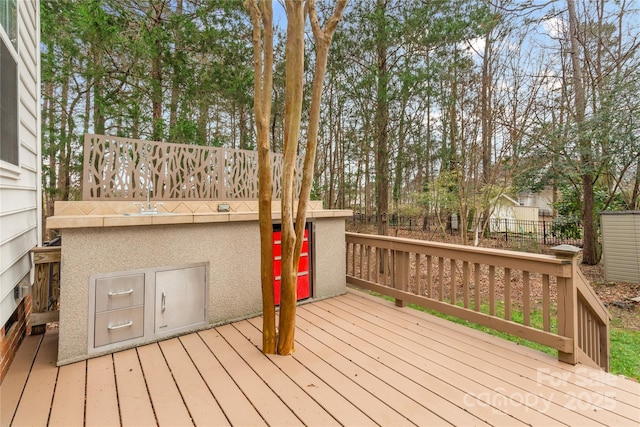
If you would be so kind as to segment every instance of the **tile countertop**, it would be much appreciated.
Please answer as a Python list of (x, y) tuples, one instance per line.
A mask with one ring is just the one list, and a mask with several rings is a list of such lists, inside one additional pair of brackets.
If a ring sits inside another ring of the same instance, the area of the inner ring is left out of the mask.
[[(46, 229), (88, 228), (105, 227), (141, 226), (158, 225), (227, 222), (258, 221), (258, 212), (217, 212), (199, 213), (162, 213), (154, 215), (101, 214), (79, 215), (55, 215), (46, 219)], [(307, 218), (351, 217), (354, 213), (350, 210), (333, 210), (325, 209), (313, 210), (309, 209), (307, 213)], [(281, 213), (276, 211), (272, 213), (274, 221), (281, 218)]]

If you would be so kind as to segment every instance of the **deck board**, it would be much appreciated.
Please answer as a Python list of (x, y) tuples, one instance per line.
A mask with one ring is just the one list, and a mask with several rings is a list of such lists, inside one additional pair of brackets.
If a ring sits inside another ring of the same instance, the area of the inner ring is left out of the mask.
[[(421, 373), (417, 370), (406, 365), (394, 354), (396, 347), (390, 342), (387, 348), (390, 352), (385, 351), (371, 344), (362, 337), (363, 330), (356, 330), (353, 335), (319, 316), (315, 306), (304, 307), (300, 316), (329, 333), (335, 338), (342, 342), (341, 346), (347, 345), (358, 348), (358, 353), (351, 352), (349, 357), (353, 360), (366, 361), (366, 365), (362, 362), (358, 363), (362, 366), (369, 366), (371, 372), (387, 383), (393, 386), (433, 413), (438, 414), (448, 422), (455, 425), (486, 425), (483, 419), (495, 423), (503, 421), (506, 417), (499, 417), (488, 408), (478, 406), (481, 414), (475, 414), (463, 410), (453, 402), (461, 402), (464, 397), (463, 393), (458, 393), (445, 382), (429, 374)], [(513, 419), (509, 419), (509, 424), (515, 424)]]
[(87, 361), (86, 394), (86, 398), (85, 421), (86, 425), (120, 425), (120, 418), (114, 369), (112, 355), (104, 355)]
[(84, 403), (86, 380), (86, 363), (76, 363), (60, 367), (49, 422), (49, 426), (59, 426), (63, 427), (73, 425), (77, 426), (84, 424), (84, 413), (85, 407)]
[(299, 306), (296, 323), (296, 352), (291, 356), (265, 356), (260, 352), (262, 319), (254, 318), (56, 368), (57, 333), (48, 332), (43, 338), (27, 336), (0, 389), (2, 426), (75, 425), (235, 425), (244, 426), (275, 425), (497, 425), (640, 425), (640, 384), (581, 365), (574, 366), (559, 362), (557, 358), (451, 322), (349, 289), (347, 295)]
[(204, 343), (198, 334), (190, 334), (179, 338), (186, 349), (194, 363), (198, 368), (200, 374), (217, 400), (227, 418), (232, 425), (260, 426), (266, 425), (263, 419), (237, 385), (229, 374), (225, 371), (213, 354)]
[(152, 425), (156, 423), (156, 419), (138, 356), (136, 349), (130, 349), (113, 354), (114, 365), (120, 412), (123, 425)]
[(208, 387), (193, 364), (187, 353), (178, 339), (175, 338), (159, 343), (161, 349), (187, 407), (191, 415), (196, 426), (213, 425), (220, 426), (229, 425), (228, 421)]
[(220, 363), (229, 374), (263, 418), (268, 425), (295, 426), (300, 425), (301, 421), (294, 414), (273, 391), (229, 344), (215, 328), (199, 333), (208, 347), (214, 354)]
[(39, 347), (44, 335), (32, 335), (24, 338), (14, 358), (11, 368), (7, 373), (2, 383), (0, 398), (0, 426), (5, 427), (11, 423), (30, 373), (31, 367), (34, 361)]
[[(566, 412), (544, 397), (528, 392), (537, 385), (524, 381), (509, 383), (505, 377), (512, 379), (514, 373), (491, 366), (482, 365), (472, 354), (462, 353), (450, 347), (441, 348), (434, 342), (423, 336), (418, 339), (414, 336), (393, 324), (385, 325), (382, 319), (375, 325), (375, 329), (367, 328), (371, 324), (352, 314), (354, 307), (348, 306), (340, 308), (335, 305), (326, 304), (332, 310), (322, 312), (322, 303), (311, 308), (319, 315), (336, 316), (343, 321), (335, 320), (336, 325), (344, 325), (350, 322), (358, 339), (369, 337), (369, 341), (383, 338), (382, 345), (393, 349), (393, 354), (384, 354), (374, 348), (368, 348), (365, 344), (357, 345), (371, 355), (377, 354), (383, 363), (392, 364), (395, 358), (394, 367), (410, 376), (413, 371), (413, 378), (417, 381), (430, 384), (438, 393), (451, 402), (465, 402), (469, 411), (491, 424), (512, 425), (530, 423), (542, 425), (559, 423), (589, 425), (599, 424), (580, 415), (572, 416), (571, 420), (557, 419)], [(519, 407), (524, 405), (528, 410), (524, 414)], [(532, 398), (522, 401), (526, 395)]]
[[(458, 357), (463, 362), (467, 355), (473, 355), (472, 366), (494, 374), (502, 389), (509, 384), (521, 385), (524, 390), (530, 390), (538, 396), (545, 396), (554, 402), (545, 412), (555, 411), (559, 405), (562, 413), (572, 418), (562, 422), (591, 424), (590, 420), (584, 420), (584, 416), (598, 423), (621, 425), (640, 419), (640, 385), (582, 365), (574, 366), (563, 363), (551, 356), (522, 346), (518, 346), (496, 337), (440, 319), (436, 319), (424, 313), (406, 312), (395, 310), (391, 303), (382, 304), (389, 309), (373, 316), (371, 308), (380, 308), (379, 302), (362, 298), (355, 301), (355, 306), (349, 306), (351, 312), (357, 312), (375, 324), (386, 321), (392, 322), (391, 331), (405, 328), (415, 333), (414, 339), (422, 343), (432, 342), (428, 346), (434, 348), (439, 348), (442, 353)], [(425, 331), (423, 323), (417, 325), (414, 318), (428, 316), (428, 320), (434, 320)], [(530, 357), (531, 351), (539, 362), (532, 366)], [(591, 409), (580, 411), (566, 411), (567, 408)], [(624, 385), (620, 388), (611, 387), (607, 384)], [(327, 304), (342, 304), (337, 301), (332, 301)], [(496, 367), (496, 358), (502, 361)], [(635, 389), (635, 394), (629, 391)]]
[[(410, 422), (407, 419), (384, 402), (375, 396), (367, 389), (362, 387), (351, 379), (345, 377), (341, 372), (314, 353), (309, 350), (298, 342), (293, 357), (308, 369), (320, 377), (328, 384), (336, 390), (340, 392), (345, 399), (349, 399), (353, 404), (359, 408), (366, 408), (366, 415), (379, 425), (404, 425)], [(259, 331), (263, 322), (258, 318), (247, 320)]]
[(226, 325), (217, 329), (230, 345), (242, 354), (245, 361), (282, 400), (295, 414), (304, 425), (315, 426), (338, 426), (338, 422), (310, 396), (286, 375), (282, 375), (282, 371), (269, 359), (273, 357), (283, 357), (281, 356), (272, 356), (265, 358), (261, 351), (254, 346), (231, 325)]
[[(312, 307), (308, 309), (318, 318), (309, 320), (322, 327), (329, 327), (333, 334), (342, 339), (349, 338), (346, 331), (334, 328), (324, 319), (322, 315), (344, 316), (344, 326), (349, 326), (348, 321), (354, 322), (350, 325), (354, 330), (357, 347), (373, 358), (388, 366), (393, 366), (394, 370), (419, 384), (428, 384), (431, 390), (436, 390), (437, 394), (430, 391), (414, 394), (418, 400), (428, 402), (439, 400), (449, 408), (442, 412), (448, 416), (460, 411), (457, 402), (474, 402), (467, 410), (476, 418), (460, 419), (449, 419), (453, 424), (466, 424), (476, 423), (481, 420), (493, 425), (525, 425), (498, 408), (483, 404), (472, 396), (480, 396), (491, 391), (486, 385), (471, 380), (475, 373), (472, 368), (463, 365), (446, 368), (438, 365), (440, 361), (438, 357), (427, 358), (427, 354), (434, 352), (431, 348), (406, 340), (403, 347), (397, 344), (403, 344), (398, 332), (389, 332), (391, 340), (380, 341), (381, 336), (377, 336), (359, 325), (359, 319), (346, 312), (340, 312), (334, 308), (330, 313)], [(383, 348), (373, 346), (372, 342), (378, 341)], [(439, 355), (446, 363), (449, 356)], [(338, 321), (335, 325), (340, 328), (342, 322)], [(546, 422), (550, 422), (549, 418), (544, 420)], [(450, 383), (456, 384), (459, 388)]]
[[(326, 383), (302, 364), (292, 357), (276, 357), (270, 357), (273, 363), (293, 381), (294, 381), (299, 388), (303, 389), (320, 405), (333, 413), (337, 421), (342, 425), (356, 425), (360, 426), (375, 425), (375, 423), (353, 404)], [(234, 327), (253, 343), (254, 346), (259, 347), (262, 341), (262, 333), (250, 323), (245, 321), (234, 324)]]
[[(48, 422), (58, 371), (55, 362), (57, 355), (57, 333), (53, 334), (45, 335), (42, 340), (23, 393), (23, 397), (20, 401), (13, 421), (13, 425), (35, 426), (46, 426)], [(37, 411), (33, 409), (34, 407), (43, 408)]]
[(137, 349), (140, 361), (158, 423), (159, 425), (174, 426), (182, 426), (193, 425), (192, 419), (182, 397), (175, 381), (166, 362), (158, 343), (142, 346)]
[(375, 361), (367, 360), (367, 356), (360, 355), (347, 344), (341, 342), (302, 318), (298, 318), (297, 322), (300, 327), (296, 336), (297, 341), (322, 358), (337, 369), (344, 375), (369, 390), (416, 425), (449, 425), (444, 419), (418, 403), (398, 387), (409, 384), (404, 378), (395, 379), (389, 370), (377, 365)]

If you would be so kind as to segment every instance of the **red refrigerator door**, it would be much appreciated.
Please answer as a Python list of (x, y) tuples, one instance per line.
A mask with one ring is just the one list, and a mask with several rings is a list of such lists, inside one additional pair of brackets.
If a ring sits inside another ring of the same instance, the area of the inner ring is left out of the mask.
[[(309, 232), (308, 228), (305, 228), (304, 239), (299, 263), (296, 294), (297, 294), (297, 301), (311, 297), (310, 274)], [(281, 274), (281, 231), (274, 231), (273, 236), (274, 271), (274, 298), (276, 306), (280, 304)]]

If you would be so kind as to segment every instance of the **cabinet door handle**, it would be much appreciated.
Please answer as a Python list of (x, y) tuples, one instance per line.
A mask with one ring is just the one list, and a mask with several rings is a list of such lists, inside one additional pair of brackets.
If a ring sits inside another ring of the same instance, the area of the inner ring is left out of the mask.
[(113, 292), (109, 291), (108, 294), (109, 297), (121, 296), (128, 295), (133, 293), (133, 289), (129, 289), (129, 290), (118, 292)]
[(124, 324), (113, 326), (115, 325), (108, 325), (108, 330), (116, 330), (128, 327), (130, 327), (133, 325), (133, 321), (131, 320)]
[(161, 311), (164, 312), (166, 308), (166, 295), (165, 291), (162, 292), (161, 305)]

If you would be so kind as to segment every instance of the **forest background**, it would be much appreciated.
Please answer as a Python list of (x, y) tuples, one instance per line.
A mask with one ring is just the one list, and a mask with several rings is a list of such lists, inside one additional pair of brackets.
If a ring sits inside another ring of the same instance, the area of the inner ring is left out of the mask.
[[(388, 219), (393, 215), (435, 216), (444, 222), (455, 213), (463, 224), (488, 217), (498, 196), (552, 189), (557, 213), (580, 219), (584, 225), (585, 263), (598, 262), (598, 212), (604, 210), (638, 210), (640, 202), (640, 4), (632, 0), (531, 0), (352, 0), (333, 39), (326, 76), (312, 197), (323, 200), (325, 208), (353, 209), (357, 214), (375, 219), (379, 233), (387, 234)], [(52, 215), (54, 201), (80, 199), (83, 134), (94, 133), (171, 142), (254, 150), (256, 146), (253, 94), (252, 26), (241, 0), (43, 0), (41, 4), (42, 44), (42, 116), (44, 216)], [(282, 151), (284, 103), (284, 33), (277, 29), (271, 126), (272, 150)], [(331, 13), (333, 2), (318, 1), (319, 15)], [(466, 227), (461, 227), (463, 244), (474, 240)], [(306, 54), (306, 70), (312, 73), (314, 57)], [(313, 38), (308, 35), (308, 50), (313, 53)], [(286, 19), (282, 11), (275, 21)]]

